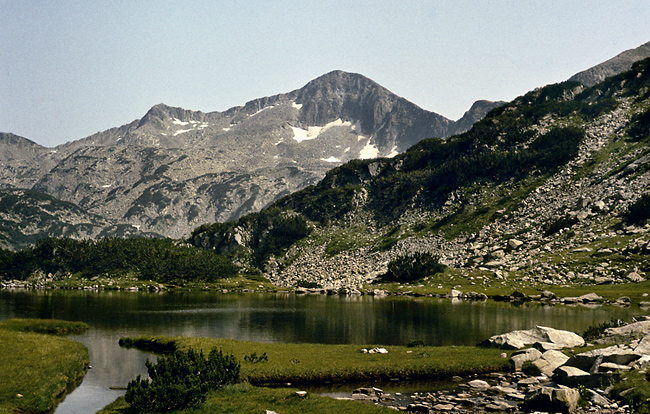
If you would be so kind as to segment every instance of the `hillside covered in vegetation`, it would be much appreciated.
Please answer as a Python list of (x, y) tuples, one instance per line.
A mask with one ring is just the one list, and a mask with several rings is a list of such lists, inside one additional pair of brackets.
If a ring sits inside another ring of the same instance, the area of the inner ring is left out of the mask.
[(445, 139), (433, 138), (421, 141), (402, 154), (390, 159), (356, 160), (331, 170), (321, 182), (277, 201), (270, 208), (232, 222), (203, 225), (192, 233), (190, 243), (229, 256), (239, 263), (258, 267), (275, 283), (293, 285), (304, 280), (327, 287), (357, 286), (385, 273), (390, 262), (416, 250), (440, 257), (441, 262), (482, 284), (510, 278), (529, 280), (531, 284), (610, 283), (644, 279), (644, 272), (650, 271), (646, 198), (641, 197), (650, 187), (650, 59), (636, 63), (630, 71), (588, 88), (570, 81), (537, 89), (489, 113), (468, 132)]

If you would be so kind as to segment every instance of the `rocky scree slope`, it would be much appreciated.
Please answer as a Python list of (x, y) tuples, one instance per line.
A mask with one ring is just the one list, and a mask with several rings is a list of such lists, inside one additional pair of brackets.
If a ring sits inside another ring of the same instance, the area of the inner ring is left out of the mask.
[(292, 287), (304, 280), (328, 288), (357, 287), (383, 274), (390, 259), (416, 251), (431, 252), (452, 268), (452, 273), (468, 279), (478, 287), (506, 283), (515, 279), (534, 288), (559, 285), (631, 282), (643, 281), (650, 271), (650, 225), (642, 223), (630, 224), (623, 219), (630, 205), (650, 189), (650, 59), (635, 64), (631, 70), (589, 88), (570, 81), (537, 89), (489, 113), (469, 131), (445, 140), (425, 139), (394, 159), (356, 160), (332, 170), (317, 184), (278, 201), (270, 208), (233, 222), (201, 226), (192, 233), (191, 243), (229, 255), (243, 265), (258, 267), (275, 283)]
[(46, 149), (23, 138), (7, 135), (0, 136), (0, 146), (10, 148), (0, 159), (3, 166), (0, 186), (29, 188), (76, 204), (89, 212), (114, 221), (131, 225), (143, 232), (152, 231), (171, 237), (187, 237), (192, 229), (205, 222), (234, 220), (248, 213), (258, 211), (281, 197), (319, 181), (329, 169), (352, 159), (395, 156), (423, 138), (449, 135), (479, 119), (489, 110), (502, 103), (485, 101), (475, 105), (458, 123), (420, 108), (361, 75), (335, 71), (322, 76), (291, 92), (255, 100), (222, 112), (204, 113), (159, 104), (150, 109), (142, 119), (51, 149)]

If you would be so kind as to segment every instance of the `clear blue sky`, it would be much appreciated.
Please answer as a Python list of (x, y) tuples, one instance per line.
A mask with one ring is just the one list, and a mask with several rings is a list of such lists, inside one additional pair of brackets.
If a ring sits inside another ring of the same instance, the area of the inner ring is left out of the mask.
[(540, 85), (562, 81), (576, 73), (650, 40), (650, 0), (543, 0), (349, 1), (252, 1), (26, 0), (0, 0), (0, 131), (15, 133), (50, 147), (141, 118), (151, 106), (160, 103), (203, 111), (222, 111), (256, 98), (290, 91), (335, 68), (363, 74), (397, 94), (426, 109), (456, 120), (478, 99), (510, 100)]

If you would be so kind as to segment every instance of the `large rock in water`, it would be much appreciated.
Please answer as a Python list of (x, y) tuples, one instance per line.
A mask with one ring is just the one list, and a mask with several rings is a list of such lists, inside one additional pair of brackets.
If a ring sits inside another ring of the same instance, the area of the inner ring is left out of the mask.
[(575, 333), (569, 331), (559, 330), (549, 327), (537, 326), (529, 330), (520, 330), (493, 336), (479, 345), (490, 347), (497, 347), (503, 349), (519, 349), (537, 343), (549, 343), (554, 345), (558, 348), (565, 348), (579, 346), (583, 346), (585, 343), (584, 339)]

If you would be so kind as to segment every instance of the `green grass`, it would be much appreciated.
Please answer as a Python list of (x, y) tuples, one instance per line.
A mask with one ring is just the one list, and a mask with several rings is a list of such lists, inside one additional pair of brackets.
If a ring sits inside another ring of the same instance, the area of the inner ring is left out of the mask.
[[(310, 383), (326, 381), (334, 382), (397, 378), (438, 378), (475, 373), (486, 373), (507, 369), (507, 360), (500, 357), (502, 350), (463, 346), (409, 348), (405, 346), (385, 346), (389, 354), (363, 354), (361, 348), (370, 348), (374, 346), (310, 344), (260, 343), (254, 342), (215, 338), (167, 337), (145, 338), (123, 338), (120, 343), (141, 347), (169, 349), (182, 349), (195, 348), (206, 352), (215, 347), (228, 354), (232, 354), (241, 361), (241, 380), (253, 383)], [(243, 358), (254, 353), (260, 355), (264, 353), (268, 356), (268, 362), (249, 362)]]
[(46, 413), (53, 409), (57, 401), (65, 392), (82, 378), (89, 363), (88, 351), (84, 345), (62, 337), (22, 331), (30, 330), (29, 325), (33, 324), (35, 330), (43, 330), (59, 332), (74, 331), (79, 328), (73, 324), (34, 320), (28, 321), (11, 320), (0, 323), (0, 348), (4, 356), (0, 359), (0, 413)]
[[(261, 414), (266, 410), (275, 411), (282, 414), (301, 414), (306, 413), (317, 414), (321, 413), (326, 414), (334, 413), (341, 414), (368, 414), (395, 413), (392, 409), (359, 403), (354, 401), (342, 401), (309, 393), (303, 398), (295, 394), (295, 389), (277, 388), (262, 388), (243, 383), (225, 387), (209, 393), (205, 404), (197, 407), (174, 411), (176, 414)], [(147, 414), (132, 410), (122, 396), (97, 414)]]
[(80, 334), (84, 333), (89, 329), (88, 325), (82, 322), (73, 322), (50, 319), (46, 320), (38, 319), (10, 319), (0, 322), (0, 329), (23, 332), (29, 332), (54, 335), (61, 335)]

